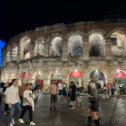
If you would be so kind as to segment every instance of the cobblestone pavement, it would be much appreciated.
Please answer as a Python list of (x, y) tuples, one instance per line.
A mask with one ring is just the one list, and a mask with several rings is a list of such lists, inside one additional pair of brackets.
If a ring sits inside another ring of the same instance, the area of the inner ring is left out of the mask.
[[(87, 107), (88, 105), (87, 98), (85, 95), (83, 101), (77, 108), (78, 109), (73, 110), (67, 106), (69, 105), (67, 104), (58, 104), (57, 109), (57, 111), (52, 110), (49, 110), (49, 95), (47, 94), (43, 94), (39, 96), (38, 101), (36, 104), (34, 115), (34, 121), (37, 125), (38, 126), (87, 126)], [(118, 97), (111, 97), (107, 99), (100, 99), (100, 102), (99, 107), (100, 105), (101, 126), (126, 126), (126, 96), (122, 96)], [(8, 126), (8, 116), (4, 116), (2, 113), (2, 110), (0, 110), (0, 126)], [(24, 124), (23, 125), (16, 121), (16, 125), (14, 126), (27, 126), (29, 125), (28, 121)], [(24, 118), (24, 120), (29, 120), (28, 119), (28, 113), (27, 113)]]

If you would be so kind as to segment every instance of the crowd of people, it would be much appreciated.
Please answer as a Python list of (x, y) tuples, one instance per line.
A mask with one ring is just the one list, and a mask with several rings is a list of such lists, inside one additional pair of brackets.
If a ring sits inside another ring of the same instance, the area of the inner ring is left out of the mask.
[[(0, 83), (0, 106), (2, 106), (2, 101), (4, 101), (4, 112), (5, 116), (7, 113), (9, 116), (9, 126), (13, 126), (15, 123), (15, 119), (14, 115), (16, 114), (16, 116), (19, 122), (23, 124), (25, 122), (23, 119), (26, 112), (27, 110), (29, 113), (29, 124), (32, 125), (36, 125), (33, 121), (33, 111), (35, 110), (34, 95), (32, 94), (35, 94), (39, 92), (39, 89), (36, 83), (32, 84), (33, 83), (28, 83), (22, 82), (22, 84), (20, 87), (18, 84), (18, 80), (14, 79), (10, 82), (12, 83)], [(69, 85), (62, 81), (60, 81), (52, 80), (48, 90), (50, 94), (50, 110), (57, 110), (57, 103), (60, 104), (64, 104), (69, 103), (69, 105), (71, 108), (72, 109), (76, 109), (77, 107), (78, 101), (77, 101), (79, 94), (81, 94), (84, 90), (85, 89), (80, 86), (79, 82), (74, 83), (76, 82), (71, 81)], [(105, 86), (101, 87), (100, 83), (96, 83), (96, 82), (92, 80), (88, 82), (87, 90), (89, 102), (88, 113), (88, 122), (87, 120), (88, 126), (92, 126), (94, 122), (95, 126), (100, 126), (99, 117), (100, 119), (99, 112), (99, 94), (104, 94), (104, 97), (108, 98), (111, 95), (115, 95), (116, 88), (115, 85), (111, 85), (108, 83), (107, 83), (103, 85)]]
[[(35, 104), (34, 106), (33, 92), (35, 91), (32, 84), (30, 83), (22, 83), (22, 84), (20, 87), (18, 84), (18, 80), (16, 79), (14, 79), (10, 82), (12, 83), (0, 83), (0, 91), (1, 89), (0, 98), (1, 98), (0, 101), (2, 103), (3, 100), (4, 102), (4, 115), (9, 115), (9, 121), (8, 119), (9, 124), (8, 125), (10, 126), (14, 126), (15, 122), (15, 118), (17, 118), (20, 123), (25, 123), (23, 119), (24, 115), (27, 110), (29, 111), (29, 124), (32, 125), (36, 125), (33, 121), (33, 114), (32, 114), (34, 110), (34, 109)], [(3, 104), (0, 104), (1, 107), (2, 105)]]

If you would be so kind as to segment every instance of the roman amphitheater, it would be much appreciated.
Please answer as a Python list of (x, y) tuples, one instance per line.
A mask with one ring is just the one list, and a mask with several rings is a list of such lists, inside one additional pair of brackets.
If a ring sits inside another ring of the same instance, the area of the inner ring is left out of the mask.
[[(93, 21), (89, 22), (79, 22), (71, 24), (56, 24), (51, 26), (47, 26), (41, 27), (31, 31), (27, 31), (18, 35), (14, 36), (8, 43), (3, 51), (3, 62), (4, 66), (1, 72), (1, 80), (5, 82), (10, 81), (14, 78), (18, 78), (20, 84), (22, 79), (21, 77), (21, 73), (27, 73), (27, 78), (24, 77), (25, 81), (32, 82), (36, 80), (43, 80), (44, 84), (50, 85), (50, 80), (62, 80), (68, 83), (72, 79), (78, 82), (84, 86), (86, 86), (91, 77), (97, 79), (102, 82), (108, 82), (112, 83), (113, 80), (112, 75), (117, 69), (121, 69), (126, 70), (126, 22), (115, 22), (115, 23), (99, 21)], [(79, 78), (70, 78), (69, 75), (74, 71), (78, 71), (83, 73), (83, 77)]]

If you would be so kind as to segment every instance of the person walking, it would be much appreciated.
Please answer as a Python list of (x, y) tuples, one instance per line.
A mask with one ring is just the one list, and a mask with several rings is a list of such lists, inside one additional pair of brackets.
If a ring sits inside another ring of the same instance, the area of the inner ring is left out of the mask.
[(23, 106), (23, 94), (26, 89), (26, 83), (24, 81), (21, 86), (19, 88), (19, 95), (21, 103), (21, 109)]
[(57, 83), (53, 81), (50, 86), (49, 89), (49, 90), (51, 97), (50, 102), (51, 100), (50, 109), (50, 110), (54, 110), (52, 109), (56, 110), (57, 96), (58, 92), (58, 88), (56, 84)]
[(60, 82), (58, 84), (58, 100), (60, 104), (63, 104), (63, 84), (64, 83)]
[(29, 111), (29, 119), (30, 125), (33, 125), (31, 126), (36, 125), (33, 121), (33, 112), (31, 111), (34, 111), (34, 102), (32, 94), (31, 86), (33, 86), (29, 83), (26, 84), (26, 89), (23, 94), (23, 105), (22, 110), (19, 121), (21, 123), (25, 123), (23, 119), (24, 116), (27, 110)]
[(98, 107), (98, 93), (95, 82), (92, 80), (91, 80), (88, 85), (88, 91), (89, 101), (88, 116), (88, 126), (92, 126), (93, 124), (94, 121), (95, 126), (100, 126), (99, 118)]
[(4, 110), (4, 115), (7, 115), (9, 110), (9, 108), (7, 102), (5, 93), (7, 88), (8, 88), (13, 84), (6, 82), (4, 85), (3, 92), (4, 90), (4, 103), (5, 101)]
[[(9, 126), (13, 126), (15, 124), (14, 119), (14, 115), (16, 114), (17, 116), (18, 117), (17, 113), (18, 115), (19, 114), (21, 109), (20, 106), (20, 100), (18, 90), (18, 83), (17, 79), (13, 79), (11, 83), (13, 84), (8, 88), (7, 88), (5, 92), (6, 100), (7, 105), (8, 103), (9, 109), (9, 120), (10, 118), (9, 122)], [(16, 113), (14, 112), (18, 112)]]
[(76, 107), (76, 90), (77, 90), (76, 86), (74, 82), (70, 82), (70, 88), (69, 86), (70, 90), (69, 88), (70, 92), (70, 97), (72, 108), (73, 109), (77, 108)]

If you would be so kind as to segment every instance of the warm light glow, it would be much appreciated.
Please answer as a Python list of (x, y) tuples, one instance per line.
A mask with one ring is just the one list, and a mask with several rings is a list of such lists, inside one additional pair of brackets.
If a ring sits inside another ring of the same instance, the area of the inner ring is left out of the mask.
[(78, 72), (78, 70), (76, 69), (73, 71)]
[[(90, 49), (92, 49), (91, 47), (92, 47), (96, 48), (97, 46), (97, 52), (99, 49), (100, 53), (99, 55), (103, 55), (104, 57), (105, 53), (105, 40), (102, 34), (96, 33), (94, 33), (90, 35), (89, 38)], [(90, 51), (91, 51), (92, 50), (90, 50)], [(94, 54), (93, 53), (93, 55), (94, 55)]]
[(117, 73), (121, 72), (120, 71), (120, 69), (117, 69)]
[(83, 37), (80, 35), (71, 35), (68, 40), (68, 51), (69, 55), (74, 56), (81, 56), (82, 55), (83, 41)]
[(53, 56), (61, 56), (62, 48), (62, 38), (58, 36), (59, 37), (56, 37), (52, 40), (50, 48), (50, 55)]
[(24, 59), (26, 59), (30, 58), (30, 52), (28, 52), (24, 55)]

